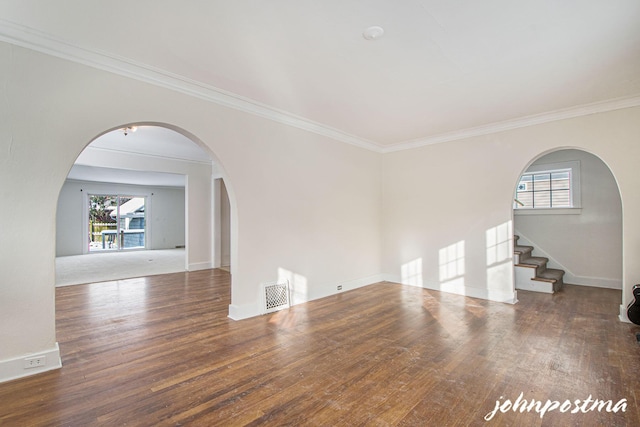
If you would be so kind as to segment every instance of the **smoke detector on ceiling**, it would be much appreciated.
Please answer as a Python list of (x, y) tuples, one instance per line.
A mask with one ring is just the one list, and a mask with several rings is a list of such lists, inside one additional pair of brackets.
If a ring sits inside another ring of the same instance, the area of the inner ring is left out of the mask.
[(363, 37), (367, 40), (374, 40), (378, 39), (383, 36), (384, 32), (383, 28), (379, 26), (372, 26), (368, 28), (363, 32)]

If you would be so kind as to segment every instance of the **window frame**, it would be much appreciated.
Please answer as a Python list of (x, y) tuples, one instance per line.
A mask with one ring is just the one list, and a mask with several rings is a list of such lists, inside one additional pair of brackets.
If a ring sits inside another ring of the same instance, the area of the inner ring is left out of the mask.
[(83, 230), (81, 234), (82, 240), (83, 254), (91, 254), (108, 252), (110, 251), (90, 251), (87, 233), (89, 229), (89, 217), (90, 195), (112, 195), (132, 197), (139, 197), (144, 198), (145, 217), (144, 240), (145, 243), (144, 248), (124, 248), (112, 251), (115, 252), (129, 252), (147, 250), (151, 250), (152, 234), (152, 224), (151, 217), (153, 192), (127, 191), (117, 191), (121, 187), (115, 186), (113, 191), (106, 191), (100, 186), (96, 187), (90, 186), (81, 188), (83, 204), (82, 213), (83, 217), (81, 222)]
[[(518, 184), (524, 175), (531, 175), (545, 173), (561, 172), (571, 170), (570, 193), (571, 207), (547, 207), (543, 208), (527, 207), (513, 207), (514, 214), (523, 215), (567, 214), (581, 214), (582, 204), (581, 206), (580, 162), (576, 160), (574, 161), (561, 162), (546, 164), (535, 164), (530, 166), (526, 171), (522, 173), (518, 179)], [(514, 199), (516, 198), (517, 192), (517, 183), (514, 192)]]

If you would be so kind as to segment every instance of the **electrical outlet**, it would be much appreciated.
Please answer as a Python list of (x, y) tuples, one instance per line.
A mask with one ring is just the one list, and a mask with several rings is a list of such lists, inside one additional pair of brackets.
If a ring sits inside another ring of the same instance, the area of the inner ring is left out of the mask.
[(342, 290), (342, 285), (338, 285), (337, 288), (337, 290)]
[(26, 358), (24, 360), (24, 368), (27, 369), (32, 368), (41, 367), (46, 365), (46, 356), (44, 355), (39, 355), (41, 356), (37, 356)]

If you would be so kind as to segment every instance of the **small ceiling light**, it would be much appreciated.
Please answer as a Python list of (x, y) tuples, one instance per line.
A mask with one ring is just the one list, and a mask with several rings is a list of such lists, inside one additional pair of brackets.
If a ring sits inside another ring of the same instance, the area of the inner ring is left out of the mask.
[(137, 131), (137, 126), (128, 126), (130, 127), (121, 128), (120, 131), (122, 131), (126, 137), (129, 134), (127, 133), (132, 133)]
[(367, 40), (374, 40), (378, 39), (383, 36), (384, 32), (383, 28), (379, 26), (372, 26), (368, 28), (363, 32), (363, 37)]

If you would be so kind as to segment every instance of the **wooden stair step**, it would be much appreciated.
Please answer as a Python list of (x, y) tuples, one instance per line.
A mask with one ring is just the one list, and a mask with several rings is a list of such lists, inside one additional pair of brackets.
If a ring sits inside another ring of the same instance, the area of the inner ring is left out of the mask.
[(534, 248), (531, 246), (521, 246), (518, 245), (514, 246), (514, 253), (521, 255), (524, 254), (530, 253), (532, 252)]
[(548, 261), (548, 258), (540, 257), (529, 257), (525, 260), (520, 262), (521, 265), (531, 265), (535, 266), (539, 268), (545, 269)]
[[(542, 257), (532, 256), (534, 246), (520, 245), (516, 244), (520, 236), (514, 235), (514, 254), (517, 255), (518, 264), (515, 264), (516, 267), (522, 267), (534, 269), (533, 276), (526, 280), (549, 283), (552, 288), (550, 294), (559, 291), (563, 285), (563, 277), (565, 273), (563, 270), (547, 268), (548, 258)], [(521, 289), (548, 292), (547, 287), (540, 288), (539, 285), (527, 285), (526, 282), (520, 282)]]
[(555, 269), (546, 269), (546, 270), (538, 275), (539, 276), (534, 279), (540, 279), (546, 281), (555, 281), (562, 282), (563, 277), (565, 272), (563, 270)]

